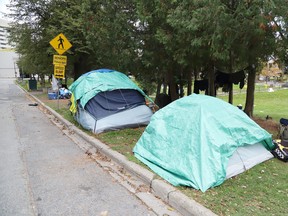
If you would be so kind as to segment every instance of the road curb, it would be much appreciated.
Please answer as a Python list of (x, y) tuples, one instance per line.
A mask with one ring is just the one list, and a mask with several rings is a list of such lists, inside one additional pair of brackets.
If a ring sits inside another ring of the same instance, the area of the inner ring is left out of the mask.
[(213, 212), (182, 193), (174, 187), (163, 180), (157, 179), (157, 175), (135, 163), (127, 160), (125, 156), (113, 150), (109, 147), (97, 139), (87, 134), (76, 127), (76, 126), (65, 119), (59, 114), (54, 110), (47, 106), (40, 100), (35, 96), (28, 92), (22, 88), (31, 97), (44, 108), (50, 112), (53, 116), (63, 123), (65, 127), (72, 131), (84, 139), (88, 143), (96, 148), (99, 153), (105, 156), (113, 161), (125, 169), (126, 171), (139, 178), (143, 181), (143, 183), (149, 186), (153, 194), (158, 197), (180, 213), (185, 216), (197, 215), (198, 216), (217, 216)]

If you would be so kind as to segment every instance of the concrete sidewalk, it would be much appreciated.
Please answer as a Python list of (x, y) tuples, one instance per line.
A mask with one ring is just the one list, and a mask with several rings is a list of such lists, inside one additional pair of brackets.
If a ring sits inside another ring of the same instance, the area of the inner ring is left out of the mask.
[[(48, 216), (52, 215), (87, 216), (104, 216), (140, 215), (153, 216), (166, 214), (173, 216), (179, 216), (176, 210), (170, 209), (160, 199), (156, 199), (152, 194), (148, 193), (143, 183), (139, 183), (137, 193), (149, 200), (155, 201), (156, 205), (151, 208), (121, 185), (129, 183), (108, 167), (116, 167), (114, 163), (100, 154), (93, 154), (88, 151), (93, 149), (77, 135), (69, 132), (61, 122), (42, 106), (33, 106), (33, 101), (10, 80), (0, 79), (0, 128), (0, 216)], [(80, 149), (75, 141), (79, 143)], [(101, 166), (97, 161), (101, 161)], [(83, 151), (84, 147), (88, 150)]]
[(117, 179), (121, 178), (124, 183), (124, 186), (149, 206), (153, 205), (156, 208), (155, 204), (158, 200), (151, 200), (151, 197), (146, 197), (145, 193), (140, 193), (144, 191), (150, 192), (155, 196), (159, 198), (172, 207), (171, 211), (169, 215), (173, 215), (173, 209), (177, 210), (181, 214), (187, 216), (195, 215), (200, 216), (216, 216), (213, 212), (188, 197), (171, 185), (160, 179), (153, 173), (144, 168), (139, 165), (127, 160), (125, 156), (111, 149), (100, 141), (84, 132), (68, 121), (55, 111), (43, 103), (35, 96), (27, 92), (34, 101), (40, 105), (39, 107), (47, 116), (53, 122), (68, 136), (75, 142), (89, 155), (95, 159), (100, 165), (111, 171), (110, 174), (114, 176)]

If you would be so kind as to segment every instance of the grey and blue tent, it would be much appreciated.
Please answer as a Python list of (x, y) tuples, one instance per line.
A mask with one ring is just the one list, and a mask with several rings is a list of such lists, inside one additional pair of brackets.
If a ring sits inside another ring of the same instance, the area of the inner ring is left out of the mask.
[(71, 101), (72, 103), (70, 110), (74, 115), (75, 120), (86, 129), (98, 134), (105, 131), (114, 130), (130, 127), (137, 127), (143, 125), (147, 125), (150, 121), (153, 112), (151, 110), (146, 104), (146, 98), (148, 97), (135, 83), (124, 74), (115, 70), (105, 69), (98, 69), (84, 74), (77, 79), (69, 88), (72, 93)]
[(174, 101), (158, 111), (153, 115), (149, 124), (133, 149), (135, 156), (159, 175), (175, 186), (182, 185), (199, 189), (203, 192), (212, 187), (220, 185), (226, 179), (239, 174), (252, 167), (273, 157), (270, 151), (274, 146), (272, 142), (272, 136), (252, 120), (240, 109), (220, 99), (210, 96), (193, 94)]

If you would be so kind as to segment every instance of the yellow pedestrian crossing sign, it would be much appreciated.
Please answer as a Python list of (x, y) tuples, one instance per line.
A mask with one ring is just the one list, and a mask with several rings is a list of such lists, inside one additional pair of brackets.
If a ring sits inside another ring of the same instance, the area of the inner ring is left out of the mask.
[(73, 46), (71, 44), (68, 40), (64, 35), (65, 34), (60, 33), (60, 34), (55, 37), (55, 38), (50, 41), (50, 45), (56, 50), (59, 55), (61, 55)]

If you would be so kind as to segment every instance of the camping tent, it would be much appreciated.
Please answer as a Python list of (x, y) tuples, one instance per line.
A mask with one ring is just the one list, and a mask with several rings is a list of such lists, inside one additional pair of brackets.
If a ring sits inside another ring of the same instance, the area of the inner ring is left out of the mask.
[(145, 100), (146, 95), (137, 85), (124, 74), (110, 69), (100, 69), (98, 70), (91, 71), (79, 77), (69, 88), (72, 93), (71, 101), (72, 103), (70, 109), (76, 120), (78, 122), (86, 129), (90, 130), (95, 133), (99, 133), (110, 130), (114, 130), (129, 127), (135, 127), (148, 124), (152, 115), (151, 109), (146, 105)]
[(135, 156), (141, 161), (147, 165), (159, 175), (175, 186), (180, 185), (190, 186), (203, 192), (212, 187), (218, 186), (223, 183), (225, 179), (236, 175), (260, 163), (273, 157), (271, 153), (267, 150), (273, 147), (271, 135), (263, 129), (252, 120), (240, 109), (220, 99), (204, 95), (192, 94), (171, 103), (154, 114), (149, 124), (133, 149)]

